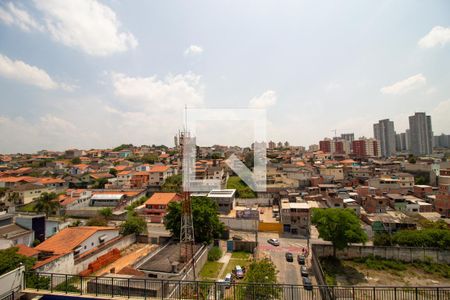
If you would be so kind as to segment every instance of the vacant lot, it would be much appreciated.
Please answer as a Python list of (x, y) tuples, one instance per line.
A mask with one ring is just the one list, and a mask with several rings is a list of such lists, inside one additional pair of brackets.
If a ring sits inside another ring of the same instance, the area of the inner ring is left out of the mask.
[(320, 259), (326, 279), (328, 285), (360, 285), (364, 286), (380, 285), (391, 286), (395, 285), (404, 286), (446, 286), (450, 285), (450, 266), (443, 264), (437, 264), (429, 262), (419, 262), (409, 263), (393, 260), (388, 260), (375, 257), (371, 257), (349, 260), (340, 260), (329, 257)]
[(224, 275), (228, 273), (231, 273), (235, 266), (239, 265), (242, 267), (246, 267), (250, 264), (251, 260), (251, 254), (246, 252), (233, 252), (230, 260), (223, 274)]

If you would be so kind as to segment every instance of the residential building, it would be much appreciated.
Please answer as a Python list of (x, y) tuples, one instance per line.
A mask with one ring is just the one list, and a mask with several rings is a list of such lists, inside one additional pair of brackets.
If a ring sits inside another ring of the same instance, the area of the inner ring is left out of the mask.
[(19, 185), (15, 187), (11, 188), (9, 194), (13, 193), (17, 193), (18, 194), (20, 199), (20, 203), (15, 203), (18, 204), (27, 204), (32, 202), (36, 200), (40, 197), (40, 195), (44, 193), (48, 193), (52, 192), (52, 190), (41, 184), (26, 183), (26, 184)]
[(409, 149), (409, 145), (406, 131), (405, 133), (402, 133), (396, 134), (396, 149), (398, 152), (402, 152), (410, 150)]
[(145, 208), (144, 210), (148, 217), (152, 223), (162, 223), (167, 211), (167, 207), (170, 202), (179, 201), (183, 198), (179, 194), (175, 193), (154, 193), (145, 203)]
[(379, 154), (383, 157), (389, 157), (395, 154), (396, 150), (396, 143), (395, 136), (396, 138), (394, 127), (394, 122), (388, 119), (384, 119), (373, 125), (374, 134), (374, 138), (380, 143), (380, 147), (381, 153)]
[(283, 232), (297, 235), (298, 234), (305, 236), (308, 236), (310, 232), (310, 205), (306, 202), (291, 202), (287, 199), (283, 199), (281, 203), (281, 222), (283, 225)]
[(0, 249), (5, 249), (19, 244), (23, 244), (27, 246), (31, 246), (34, 240), (34, 234), (33, 230), (28, 229), (21, 226), (17, 224), (13, 221), (14, 216), (3, 212), (0, 215)]
[(150, 174), (149, 180), (149, 184), (152, 186), (160, 186), (164, 183), (167, 178), (168, 177), (174, 175), (174, 170), (172, 167), (164, 165), (156, 165), (151, 168), (149, 172)]
[(450, 135), (444, 134), (442, 134), (438, 136), (434, 136), (434, 139), (433, 146), (439, 148), (450, 148)]
[(426, 155), (432, 153), (433, 133), (432, 131), (431, 116), (427, 116), (424, 112), (419, 112), (414, 115), (409, 117), (409, 126), (411, 142), (411, 150), (412, 154), (417, 155)]
[(363, 137), (357, 140), (353, 141), (353, 145), (352, 149), (353, 153), (356, 157), (379, 157), (381, 152), (380, 145), (378, 141), (374, 139), (367, 139)]

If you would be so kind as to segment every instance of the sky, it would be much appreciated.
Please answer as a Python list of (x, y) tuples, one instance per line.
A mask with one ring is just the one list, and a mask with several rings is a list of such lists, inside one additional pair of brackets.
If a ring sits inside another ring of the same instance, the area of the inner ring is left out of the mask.
[[(396, 133), (404, 132), (408, 127), (408, 117), (416, 112), (425, 112), (431, 116), (434, 134), (450, 133), (450, 2), (413, 0), (393, 1), (265, 1), (234, 1), (42, 0), (16, 1), (0, 0), (0, 153), (32, 152), (44, 149), (52, 150), (106, 148), (128, 143), (139, 145), (164, 144), (173, 147), (173, 137), (184, 125), (185, 107), (192, 108), (218, 109), (216, 116), (224, 109), (266, 109), (267, 140), (288, 141), (293, 145), (307, 146), (335, 134), (354, 132), (356, 137), (373, 137), (373, 123), (388, 118), (394, 121)], [(252, 123), (242, 121), (207, 122), (198, 133), (199, 144), (248, 145), (253, 138)]]

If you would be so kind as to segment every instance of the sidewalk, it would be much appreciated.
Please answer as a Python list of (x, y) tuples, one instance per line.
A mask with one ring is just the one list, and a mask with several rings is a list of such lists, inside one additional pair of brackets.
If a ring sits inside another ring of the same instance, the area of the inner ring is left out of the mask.
[(218, 277), (219, 279), (222, 278), (224, 274), (223, 273), (225, 270), (231, 258), (232, 255), (233, 254), (228, 252), (218, 260), (219, 263), (223, 263), (223, 265), (219, 273)]

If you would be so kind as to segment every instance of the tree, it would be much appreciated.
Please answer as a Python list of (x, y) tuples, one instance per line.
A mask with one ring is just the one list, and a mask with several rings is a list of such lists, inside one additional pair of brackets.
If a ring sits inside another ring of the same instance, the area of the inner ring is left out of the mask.
[(108, 183), (108, 179), (106, 178), (98, 178), (100, 179), (96, 179), (94, 186), (94, 188), (99, 189), (104, 189), (105, 185)]
[(19, 193), (17, 192), (9, 192), (7, 198), (7, 202), (15, 204), (20, 204), (22, 200)]
[(51, 214), (56, 213), (60, 206), (59, 202), (55, 201), (57, 197), (56, 193), (50, 192), (52, 193), (43, 192), (36, 201), (35, 206), (34, 204), (33, 210), (37, 212), (43, 212), (48, 216)]
[[(219, 238), (224, 230), (224, 224), (219, 220), (217, 203), (206, 197), (192, 197), (192, 214), (193, 220), (195, 241), (209, 243), (215, 238)], [(168, 206), (168, 212), (164, 219), (166, 228), (176, 237), (180, 237), (181, 217), (181, 202), (171, 202)]]
[(100, 215), (106, 219), (110, 218), (112, 216), (113, 212), (111, 208), (107, 207), (105, 208), (100, 209), (98, 213), (100, 214), (98, 215)]
[(245, 298), (252, 299), (278, 299), (280, 292), (280, 288), (272, 285), (277, 283), (277, 271), (275, 266), (272, 261), (268, 258), (264, 258), (264, 259), (253, 261), (249, 266), (245, 276), (244, 281), (249, 284), (245, 289)]
[(76, 157), (72, 159), (71, 162), (73, 165), (76, 165), (81, 163), (81, 159), (78, 157)]
[(215, 261), (219, 260), (222, 256), (222, 252), (220, 248), (216, 246), (210, 249), (208, 253), (208, 261)]
[(313, 209), (312, 218), (312, 223), (317, 226), (317, 229), (319, 233), (319, 237), (327, 241), (331, 241), (333, 245), (333, 256), (336, 256), (336, 249), (341, 250), (345, 248), (351, 243), (365, 243), (367, 240), (367, 236), (365, 232), (361, 227), (359, 219), (352, 209), (331, 208), (327, 208), (325, 209)]
[(182, 192), (182, 175), (178, 174), (180, 175), (173, 175), (167, 178), (161, 188), (162, 190), (162, 192), (174, 192), (178, 193)]
[(109, 174), (114, 175), (112, 176), (116, 177), (118, 172), (115, 168), (110, 168), (109, 170)]
[(120, 229), (121, 227), (121, 234), (126, 235), (133, 234), (139, 234), (143, 233), (147, 231), (147, 224), (145, 220), (141, 217), (134, 213), (129, 212), (127, 216), (127, 218), (125, 222), (121, 224)]
[(153, 164), (159, 160), (158, 156), (155, 154), (152, 153), (149, 153), (145, 154), (142, 158), (142, 160), (144, 163)]
[(446, 229), (428, 228), (421, 230), (402, 230), (395, 233), (392, 238), (393, 243), (401, 246), (416, 247), (434, 247), (444, 249), (450, 249), (450, 230)]

